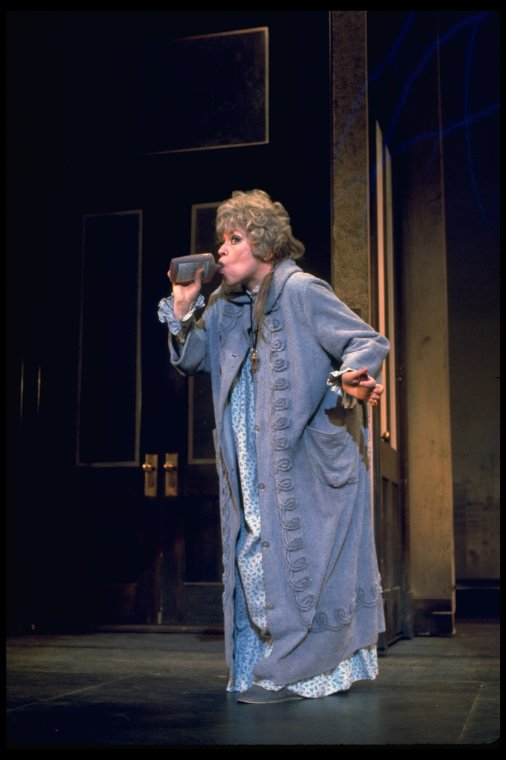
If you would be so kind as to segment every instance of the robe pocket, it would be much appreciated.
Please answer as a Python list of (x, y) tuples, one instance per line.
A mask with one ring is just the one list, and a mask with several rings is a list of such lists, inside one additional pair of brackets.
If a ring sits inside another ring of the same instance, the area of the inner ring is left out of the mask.
[(305, 445), (308, 456), (314, 471), (319, 479), (333, 487), (341, 487), (348, 483), (357, 482), (358, 478), (359, 452), (356, 443), (345, 427), (338, 431), (330, 433), (317, 430), (313, 428), (307, 428), (305, 434)]

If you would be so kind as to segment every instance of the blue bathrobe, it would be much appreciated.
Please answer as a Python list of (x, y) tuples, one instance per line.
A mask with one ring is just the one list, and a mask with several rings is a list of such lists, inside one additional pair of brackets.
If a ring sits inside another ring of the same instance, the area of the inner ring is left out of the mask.
[[(260, 362), (254, 377), (256, 449), (263, 574), (268, 632), (272, 642), (270, 654), (255, 665), (254, 676), (282, 686), (329, 671), (361, 649), (375, 644), (384, 626), (382, 598), (374, 539), (367, 437), (367, 405), (360, 402), (348, 409), (326, 383), (332, 370), (367, 367), (371, 376), (377, 377), (390, 344), (337, 298), (327, 283), (304, 272), (290, 259), (276, 266), (265, 305), (265, 319), (256, 347)], [(221, 286), (212, 296), (199, 322), (189, 331), (182, 346), (171, 335), (169, 345), (172, 364), (185, 375), (202, 371), (211, 372), (216, 428), (214, 432), (219, 479), (223, 554), (225, 650), (228, 667), (232, 670), (234, 651), (234, 605), (236, 550), (241, 521), (241, 495), (230, 403), (231, 391), (251, 347), (251, 297), (242, 291), (226, 292)]]

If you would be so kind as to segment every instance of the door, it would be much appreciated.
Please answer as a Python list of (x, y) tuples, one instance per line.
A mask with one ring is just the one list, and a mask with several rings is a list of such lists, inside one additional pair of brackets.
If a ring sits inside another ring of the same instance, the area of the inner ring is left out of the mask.
[(375, 490), (377, 543), (382, 580), (386, 628), (382, 644), (384, 648), (403, 636), (410, 636), (407, 566), (407, 537), (406, 514), (401, 475), (401, 429), (398, 418), (399, 388), (402, 365), (399, 354), (399, 344), (397, 331), (398, 295), (396, 284), (394, 234), (394, 212), (392, 186), (392, 161), (388, 147), (385, 143), (380, 125), (375, 123), (375, 207), (374, 211), (375, 229), (376, 284), (379, 331), (388, 337), (390, 344), (390, 352), (384, 363), (382, 375), (385, 392), (374, 419), (375, 429), (374, 444), (377, 450), (378, 477)]
[[(186, 626), (221, 626), (221, 578), (218, 492), (212, 445), (213, 414), (207, 378), (185, 380), (168, 364), (167, 327), (157, 322), (156, 307), (159, 299), (167, 293), (165, 248), (159, 258), (150, 244), (162, 234), (154, 220), (145, 235), (145, 209), (84, 214), (77, 412), (76, 478), (93, 550), (93, 563), (88, 568), (90, 613), (94, 622), (107, 624), (140, 623)], [(213, 229), (200, 223), (199, 242), (214, 245)], [(176, 209), (180, 227), (190, 229), (182, 221), (182, 213)], [(192, 213), (196, 224), (200, 215)]]
[(330, 269), (330, 170), (327, 12), (278, 14), (258, 11), (245, 13), (23, 13), (10, 22), (9, 112), (10, 240), (10, 388), (11, 470), (9, 583), (12, 621), (33, 628), (129, 624), (208, 628), (221, 626), (221, 558), (217, 480), (212, 442), (213, 419), (208, 378), (182, 378), (168, 363), (167, 327), (157, 321), (157, 302), (170, 291), (166, 275), (171, 257), (215, 248), (213, 227), (216, 205), (235, 189), (264, 188), (291, 211), (294, 234), (307, 244), (306, 269), (328, 280)]

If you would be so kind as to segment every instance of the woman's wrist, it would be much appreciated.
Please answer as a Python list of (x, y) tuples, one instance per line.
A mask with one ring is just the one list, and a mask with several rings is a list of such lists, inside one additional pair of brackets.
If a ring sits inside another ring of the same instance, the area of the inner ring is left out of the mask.
[(192, 309), (193, 303), (184, 302), (178, 301), (177, 303), (174, 299), (174, 316), (178, 319), (183, 319)]

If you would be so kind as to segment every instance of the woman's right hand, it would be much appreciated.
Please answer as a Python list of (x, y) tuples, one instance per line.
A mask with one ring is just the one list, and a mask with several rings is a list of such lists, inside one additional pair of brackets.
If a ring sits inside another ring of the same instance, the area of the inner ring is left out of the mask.
[[(172, 284), (172, 292), (174, 300), (174, 315), (179, 319), (183, 318), (191, 309), (197, 299), (202, 287), (202, 279), (204, 268), (196, 269), (195, 276), (195, 280), (187, 284)], [(167, 274), (170, 280), (170, 274), (168, 271)]]

